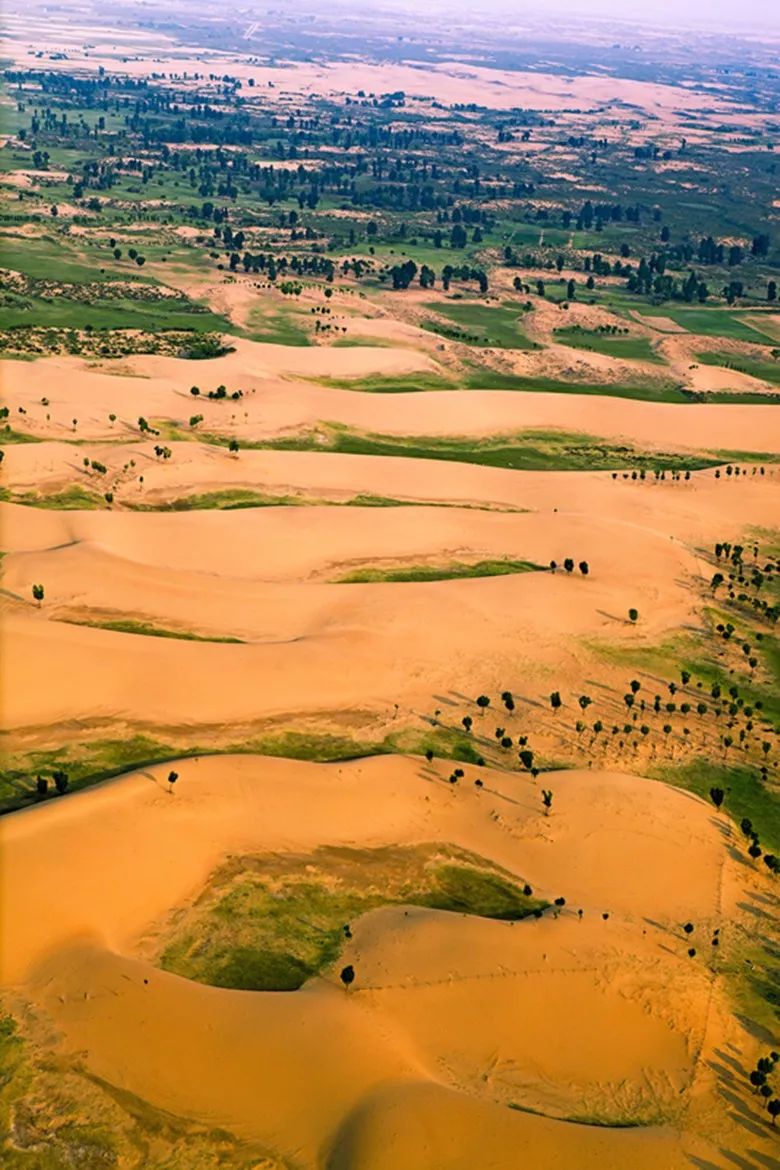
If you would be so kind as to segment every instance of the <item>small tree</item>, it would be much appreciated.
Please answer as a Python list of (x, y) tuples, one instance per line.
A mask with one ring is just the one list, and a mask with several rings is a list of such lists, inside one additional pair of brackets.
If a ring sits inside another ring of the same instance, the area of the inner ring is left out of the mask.
[(534, 755), (533, 751), (529, 749), (524, 749), (519, 752), (519, 759), (525, 768), (530, 771), (533, 767)]
[(711, 787), (709, 795), (717, 811), (721, 808), (725, 797), (725, 793), (723, 789), (719, 787)]
[(771, 1123), (774, 1127), (777, 1117), (780, 1116), (780, 1098), (772, 1098), (767, 1103), (767, 1110), (772, 1120)]
[(628, 618), (631, 623), (634, 624), (638, 621), (639, 613), (635, 608), (630, 608), (628, 611)]
[(229, 451), (234, 454), (237, 454), (240, 449), (238, 439), (232, 438), (229, 443)]
[(44, 587), (40, 584), (34, 584), (32, 587), (32, 596), (37, 603), (39, 608), (44, 598)]
[(556, 715), (562, 704), (561, 696), (559, 692), (555, 691), (550, 694), (550, 704), (553, 711)]
[(47, 795), (48, 791), (48, 780), (40, 775), (38, 775), (36, 779), (36, 792), (39, 797), (43, 797)]
[(478, 697), (476, 701), (477, 706), (481, 709), (481, 714), (484, 716), (485, 711), (490, 704), (490, 700), (489, 697), (483, 694)]
[(587, 561), (581, 561), (579, 564), (580, 571), (583, 576), (587, 576), (589, 573), (589, 565)]
[(542, 790), (542, 797), (543, 803), (545, 810), (545, 815), (548, 815), (551, 808), (553, 797), (553, 792), (550, 790)]
[(67, 791), (69, 782), (69, 778), (67, 773), (61, 770), (55, 770), (52, 774), (52, 778), (54, 782), (57, 792), (61, 795)]
[(346, 990), (349, 990), (355, 979), (355, 971), (353, 965), (347, 965), (342, 970), (340, 974), (340, 978)]
[(173, 793), (175, 784), (178, 779), (178, 773), (174, 771), (170, 771), (168, 775), (169, 792)]
[(566, 558), (564, 561), (564, 568), (567, 573), (573, 572), (575, 566), (573, 558)]
[(472, 719), (469, 715), (465, 715), (462, 720), (462, 724), (468, 734), (471, 730), (472, 726)]

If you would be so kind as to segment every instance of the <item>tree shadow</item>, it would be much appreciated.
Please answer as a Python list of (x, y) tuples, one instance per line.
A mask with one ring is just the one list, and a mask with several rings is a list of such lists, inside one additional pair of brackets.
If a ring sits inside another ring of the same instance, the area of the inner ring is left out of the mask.
[(756, 1170), (754, 1162), (749, 1161), (741, 1155), (721, 1147), (719, 1151), (722, 1156), (741, 1170)]
[[(746, 1078), (747, 1074), (746, 1070), (742, 1064), (734, 1057), (725, 1052), (719, 1048), (715, 1048), (714, 1051), (719, 1060), (733, 1070), (736, 1074), (742, 1078)], [(711, 1062), (711, 1067), (716, 1067), (715, 1062)]]
[[(438, 704), (446, 706), (455, 707), (459, 705), (459, 702), (452, 698), (434, 694), (432, 697), (434, 701)], [(472, 699), (465, 700), (460, 695), (460, 701), (466, 701), (473, 703)]]
[[(760, 1166), (765, 1167), (769, 1170), (777, 1170), (778, 1162), (778, 1158), (771, 1155), (768, 1155), (756, 1150), (751, 1149), (747, 1151), (756, 1161)], [(775, 1131), (777, 1131), (775, 1126)]]
[(766, 920), (772, 923), (775, 923), (775, 916), (767, 913), (767, 912), (753, 905), (749, 902), (737, 902), (738, 908), (758, 919)]

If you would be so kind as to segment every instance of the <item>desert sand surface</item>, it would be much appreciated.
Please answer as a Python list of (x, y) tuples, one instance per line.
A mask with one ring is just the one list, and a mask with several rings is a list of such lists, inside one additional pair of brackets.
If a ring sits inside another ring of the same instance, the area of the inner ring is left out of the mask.
[[(737, 900), (753, 897), (750, 880), (723, 853), (720, 826), (702, 802), (652, 782), (604, 772), (556, 775), (561, 815), (543, 818), (532, 782), (489, 773), (485, 789), (456, 792), (441, 784), (437, 771), (403, 757), (330, 766), (230, 757), (182, 762), (182, 790), (168, 794), (162, 769), (150, 769), (44, 810), (14, 815), (3, 822), (4, 979), (20, 981), (56, 1021), (65, 1051), (80, 1050), (90, 1071), (175, 1113), (203, 1116), (284, 1157), (342, 1167), (424, 1166), (461, 1167), (487, 1149), (491, 1165), (510, 1168), (524, 1149), (544, 1168), (575, 1157), (578, 1166), (686, 1167), (729, 1133), (730, 1120), (720, 1117), (716, 1137), (699, 1092), (715, 1047), (754, 1043), (726, 1011), (707, 967), (689, 962), (678, 937), (681, 916), (716, 926)], [(196, 986), (159, 971), (143, 957), (150, 930), (177, 902), (193, 897), (215, 864), (227, 854), (305, 851), (322, 843), (325, 816), (329, 842), (369, 846), (408, 841), (457, 842), (526, 877), (553, 895), (565, 888), (570, 910), (541, 922), (491, 923), (433, 911), (379, 910), (357, 924), (347, 952), (360, 976), (349, 994), (324, 977), (295, 995), (234, 992)], [(649, 1112), (663, 1105), (688, 1121), (684, 1138), (674, 1124), (614, 1132), (555, 1120), (580, 1107), (614, 1109), (631, 1099)], [(69, 877), (69, 896), (52, 905), (48, 882), (37, 861), (42, 852)], [(675, 877), (675, 859), (683, 842), (695, 880), (682, 887)], [(543, 1117), (498, 1108), (508, 1103), (542, 1112)], [(675, 987), (674, 1001), (656, 998), (659, 985)]]
[[(244, 342), (236, 353), (209, 363), (207, 386), (202, 363), (162, 357), (133, 357), (124, 360), (121, 375), (90, 369), (81, 358), (54, 358), (31, 362), (4, 362), (5, 393), (27, 413), (14, 420), (17, 428), (38, 438), (71, 437), (114, 440), (131, 432), (138, 436), (137, 417), (167, 418), (185, 427), (193, 411), (203, 415), (201, 430), (218, 430), (249, 441), (331, 422), (374, 433), (408, 436), (483, 436), (530, 429), (559, 429), (661, 449), (696, 449), (780, 453), (780, 437), (774, 424), (773, 406), (718, 404), (677, 405), (590, 395), (494, 390), (439, 390), (386, 394), (361, 391), (361, 379), (434, 369), (429, 359), (406, 350), (377, 348), (291, 350), (287, 347)], [(239, 401), (209, 401), (204, 395), (219, 384), (245, 393)], [(341, 389), (301, 380), (300, 376), (349, 379), (355, 389)], [(708, 374), (725, 373), (709, 367), (700, 380), (712, 389), (719, 383)], [(194, 384), (202, 390), (197, 400), (189, 392)], [(20, 448), (18, 458), (29, 459), (28, 452)], [(294, 382), (284, 376), (298, 374)]]
[(571, 17), (556, 32), (546, 14), (436, 13), (293, 6), (219, 11), (199, 0), (148, 6), (12, 0), (0, 43), (10, 74), (0, 95), (0, 270), (6, 319), (0, 326), (0, 1162), (16, 1170), (774, 1170), (780, 1117), (777, 641), (780, 490), (775, 226), (767, 214), (776, 78), (765, 42)]

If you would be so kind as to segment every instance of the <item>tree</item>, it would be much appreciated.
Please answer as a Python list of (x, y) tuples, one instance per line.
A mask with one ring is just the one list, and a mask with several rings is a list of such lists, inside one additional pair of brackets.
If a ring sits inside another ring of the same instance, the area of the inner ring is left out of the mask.
[(725, 793), (723, 789), (719, 787), (711, 787), (709, 795), (716, 809), (719, 810), (725, 798)]
[(519, 759), (525, 768), (530, 771), (533, 767), (534, 755), (533, 751), (528, 749), (524, 749), (519, 752)]
[(434, 757), (434, 753), (432, 749), (428, 748), (425, 752), (425, 756), (426, 760), (430, 763)]
[(34, 584), (32, 587), (32, 595), (34, 599), (38, 604), (39, 609), (44, 597), (44, 587), (40, 584)]
[(588, 696), (583, 694), (579, 696), (578, 701), (580, 707), (583, 712), (592, 704), (592, 699)]
[(477, 706), (481, 709), (481, 714), (484, 716), (485, 711), (490, 704), (490, 700), (489, 697), (483, 694), (478, 697), (476, 701)]
[(465, 247), (467, 243), (467, 234), (462, 225), (458, 223), (453, 226), (450, 237), (450, 246), (454, 249), (461, 249)]
[(48, 791), (48, 780), (40, 775), (38, 775), (36, 779), (36, 792), (38, 796), (42, 797), (47, 795)]
[(766, 1107), (772, 1119), (772, 1125), (775, 1126), (777, 1117), (780, 1116), (780, 1098), (773, 1098), (768, 1101)]
[(178, 773), (174, 771), (170, 771), (168, 775), (169, 792), (173, 793), (173, 787), (178, 779)]
[(465, 715), (462, 720), (462, 724), (468, 734), (471, 730), (472, 726), (472, 719), (469, 715)]
[(551, 808), (553, 797), (553, 792), (550, 790), (543, 790), (542, 793), (543, 804), (545, 809), (545, 815), (548, 815)]
[(353, 965), (347, 965), (342, 970), (340, 974), (340, 978), (346, 990), (351, 986), (355, 979), (355, 973)]
[(637, 621), (639, 616), (638, 611), (634, 608), (630, 608), (628, 611), (628, 615), (629, 621), (634, 625)]
[(574, 569), (574, 560), (571, 558), (566, 558), (564, 561), (564, 568), (567, 573), (571, 573)]
[(239, 450), (239, 444), (238, 439), (232, 438), (229, 443), (229, 451), (232, 453), (237, 454)]
[(67, 773), (61, 770), (53, 770), (52, 776), (57, 792), (61, 795), (67, 791), (69, 782), (69, 778)]
[(559, 692), (555, 691), (550, 694), (550, 705), (555, 715), (562, 705), (561, 697)]
[(587, 576), (589, 573), (589, 566), (587, 561), (581, 561), (579, 564), (580, 571), (583, 576)]

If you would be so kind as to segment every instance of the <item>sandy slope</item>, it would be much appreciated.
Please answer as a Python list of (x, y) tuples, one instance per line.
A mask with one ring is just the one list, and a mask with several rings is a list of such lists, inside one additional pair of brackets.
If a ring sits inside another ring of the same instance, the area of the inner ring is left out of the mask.
[[(605, 475), (527, 474), (443, 465), (434, 472), (426, 462), (270, 453), (348, 473), (355, 462), (376, 478), (384, 463), (411, 464), (406, 488), (423, 496), (446, 488), (447, 469), (464, 494), (501, 499), (503, 484), (511, 485), (518, 505), (539, 509), (519, 514), (456, 509), (297, 507), (187, 514), (60, 513), (3, 506), (6, 606), (2, 675), (7, 726), (43, 728), (58, 721), (121, 719), (163, 727), (227, 727), (286, 712), (405, 708), (431, 710), (437, 694), (483, 686), (544, 689), (549, 679), (574, 686), (587, 660), (578, 639), (588, 634), (659, 642), (669, 632), (697, 621), (689, 586), (705, 571), (689, 541), (709, 543), (743, 530), (746, 523), (771, 523), (777, 492), (774, 478), (725, 482), (706, 475), (687, 485), (622, 484)], [(397, 565), (508, 557), (560, 564), (566, 556), (589, 561), (590, 576), (540, 573), (426, 584), (341, 585), (328, 582), (363, 564)], [(145, 638), (70, 625), (57, 620), (97, 621), (129, 616), (174, 629), (241, 638), (249, 644), (237, 646)], [(46, 602), (39, 610), (30, 599), (35, 581), (46, 581)], [(629, 630), (624, 618), (632, 604), (644, 615), (640, 628)], [(196, 483), (196, 466), (184, 472), (191, 487)], [(374, 477), (361, 487), (382, 487)], [(650, 562), (652, 575), (637, 570)], [(42, 444), (17, 449), (38, 452)]]
[[(695, 1115), (696, 1066), (708, 1024), (709, 973), (686, 958), (677, 930), (681, 916), (720, 922), (723, 865), (719, 828), (703, 803), (657, 784), (611, 774), (563, 773), (555, 776), (556, 814), (544, 819), (534, 783), (491, 773), (484, 790), (453, 791), (432, 769), (399, 757), (326, 767), (257, 757), (182, 761), (176, 796), (167, 795), (163, 769), (154, 769), (3, 821), (0, 831), (7, 868), (1, 894), (4, 920), (3, 979), (24, 982), (29, 995), (56, 1020), (67, 1050), (81, 1050), (90, 1070), (161, 1107), (231, 1129), (312, 1166), (380, 1170), (400, 1163), (412, 1170), (461, 1170), (483, 1149), (490, 1165), (511, 1170), (519, 1149), (533, 1150), (534, 1165), (547, 1168), (574, 1157), (577, 1167), (688, 1167), (683, 1147), (705, 1149), (694, 1131), (682, 1140), (675, 1126), (645, 1131), (596, 1130), (497, 1108), (513, 1102), (556, 1116), (637, 1108), (678, 1118), (681, 1099)], [(296, 993), (237, 993), (204, 988), (153, 970), (135, 954), (149, 925), (196, 891), (225, 853), (308, 849), (323, 841), (356, 845), (425, 841), (454, 842), (505, 865), (550, 897), (565, 892), (570, 908), (558, 920), (505, 924), (427, 911), (379, 910), (357, 923), (345, 955), (358, 970), (357, 992), (346, 996), (329, 976)], [(51, 871), (68, 873), (68, 897), (51, 899)], [(684, 844), (689, 883), (675, 881), (675, 860)]]
[[(245, 439), (259, 438), (328, 420), (373, 432), (400, 435), (480, 435), (533, 428), (556, 428), (663, 449), (718, 449), (780, 453), (780, 444), (772, 405), (673, 405), (596, 396), (498, 391), (445, 391), (397, 394), (360, 393), (359, 377), (375, 373), (390, 374), (430, 367), (428, 360), (405, 350), (385, 348), (294, 349), (243, 342), (237, 354), (205, 364), (160, 357), (139, 357), (122, 361), (137, 377), (95, 372), (86, 377), (81, 359), (62, 358), (4, 363), (5, 394), (14, 408), (22, 404), (29, 413), (14, 419), (14, 426), (43, 438), (118, 438), (137, 433), (137, 417), (176, 419), (185, 426), (195, 412), (205, 417), (200, 429), (234, 433)], [(314, 376), (357, 377), (355, 391), (280, 380), (281, 373)], [(220, 384), (246, 392), (239, 402), (193, 399), (188, 390), (198, 384), (204, 393)], [(118, 416), (115, 425), (109, 422), (111, 412)], [(71, 419), (79, 420), (75, 433)]]

